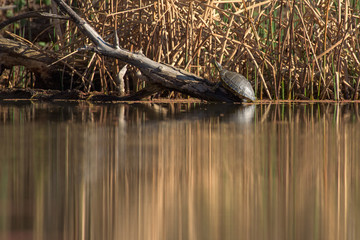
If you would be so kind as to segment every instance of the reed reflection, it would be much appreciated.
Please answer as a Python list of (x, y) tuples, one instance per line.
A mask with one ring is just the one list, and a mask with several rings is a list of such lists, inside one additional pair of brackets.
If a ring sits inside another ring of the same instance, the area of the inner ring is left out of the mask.
[(218, 104), (98, 105), (76, 104), (72, 106), (57, 104), (27, 104), (18, 106), (0, 105), (1, 187), (2, 185), (0, 239), (10, 239), (20, 235), (35, 239), (262, 239), (357, 239), (359, 235), (359, 166), (356, 140), (360, 138), (358, 104), (339, 105), (251, 105), (245, 108), (240, 106)]

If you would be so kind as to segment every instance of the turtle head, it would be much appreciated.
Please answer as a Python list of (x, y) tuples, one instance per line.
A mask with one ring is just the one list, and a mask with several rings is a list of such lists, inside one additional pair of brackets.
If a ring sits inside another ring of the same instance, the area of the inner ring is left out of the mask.
[(222, 70), (222, 65), (221, 67), (220, 63), (218, 63), (214, 58), (213, 62), (218, 71), (221, 72)]

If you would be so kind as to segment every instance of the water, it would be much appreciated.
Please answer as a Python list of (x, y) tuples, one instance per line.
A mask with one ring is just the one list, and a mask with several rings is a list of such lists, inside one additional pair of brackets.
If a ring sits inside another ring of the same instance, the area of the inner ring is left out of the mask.
[(58, 103), (2, 102), (0, 109), (0, 239), (191, 239), (360, 239), (360, 123), (359, 104), (296, 104), (243, 106), (237, 105), (211, 104), (120, 104), (99, 105), (86, 103)]

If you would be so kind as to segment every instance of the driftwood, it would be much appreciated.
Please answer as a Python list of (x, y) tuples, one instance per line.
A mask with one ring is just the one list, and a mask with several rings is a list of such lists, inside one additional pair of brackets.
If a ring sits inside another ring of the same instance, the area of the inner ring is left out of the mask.
[(0, 23), (0, 29), (4, 28), (4, 27), (17, 21), (22, 19), (29, 18), (45, 18), (58, 19), (69, 20), (69, 18), (65, 16), (55, 15), (57, 14), (51, 14), (46, 12), (42, 12), (32, 11), (30, 12), (29, 12), (15, 16), (7, 20)]
[[(71, 78), (70, 76), (64, 77), (64, 75), (70, 75), (72, 70), (79, 78), (83, 78), (73, 67), (66, 63), (58, 61), (57, 56), (43, 51), (34, 45), (24, 42), (10, 39), (0, 36), (0, 76), (5, 69), (10, 69), (14, 66), (25, 66), (27, 69), (35, 74), (36, 78), (34, 87), (41, 89), (55, 89), (59, 90), (64, 89), (69, 89), (72, 84), (69, 82)], [(64, 71), (65, 65), (70, 71)], [(65, 81), (59, 81), (62, 77)]]
[(90, 25), (75, 12), (62, 0), (53, 0), (60, 8), (64, 12), (68, 14), (78, 27), (95, 45), (94, 47), (86, 47), (82, 50), (90, 50), (105, 56), (115, 58), (132, 65), (138, 68), (147, 79), (151, 83), (157, 86), (165, 89), (174, 90), (191, 96), (197, 98), (209, 101), (227, 102), (242, 101), (238, 97), (230, 93), (222, 87), (215, 88), (213, 83), (205, 79), (175, 67), (153, 61), (140, 52), (131, 52), (109, 43), (104, 40)]
[(0, 62), (3, 67), (9, 68), (12, 66), (21, 65), (25, 65), (29, 70), (33, 72), (41, 78), (46, 79), (50, 77), (51, 71), (46, 65), (50, 64), (55, 61), (54, 59), (45, 55), (41, 52), (35, 48), (23, 43), (2, 37), (0, 35)]

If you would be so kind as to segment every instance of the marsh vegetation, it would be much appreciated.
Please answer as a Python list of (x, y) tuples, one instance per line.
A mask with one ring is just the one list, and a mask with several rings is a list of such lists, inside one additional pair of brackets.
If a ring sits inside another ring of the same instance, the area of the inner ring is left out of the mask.
[[(242, 74), (251, 82), (258, 99), (290, 99), (325, 100), (358, 99), (360, 75), (359, 31), (360, 5), (359, 0), (319, 1), (302, 0), (298, 1), (246, 1), (242, 0), (216, 1), (184, 1), (180, 0), (164, 1), (123, 1), (119, 0), (101, 1), (90, 1), (81, 0), (68, 2), (81, 17), (87, 20), (106, 41), (113, 42), (115, 30), (117, 32), (120, 46), (131, 51), (142, 51), (148, 58), (183, 69), (214, 82), (218, 82), (218, 75), (211, 62), (214, 58), (227, 68)], [(54, 18), (26, 18), (6, 26), (1, 30), (1, 34), (8, 38), (28, 44), (50, 58), (52, 63), (56, 61), (56, 80), (52, 78), (40, 84), (39, 77), (24, 66), (6, 65), (6, 61), (2, 59), (1, 85), (9, 87), (32, 87), (64, 89), (78, 89), (85, 92), (101, 91), (107, 94), (118, 89), (116, 75), (125, 64), (121, 61), (105, 57), (92, 52), (79, 52), (78, 49), (90, 43), (88, 38), (80, 32), (72, 21)], [(147, 83), (137, 74), (137, 69), (129, 66), (125, 78), (126, 93), (134, 92), (145, 87)], [(54, 3), (46, 2), (36, 3), (29, 1), (21, 6), (17, 1), (17, 12), (13, 11), (15, 15), (35, 9), (40, 9), (61, 15)], [(186, 97), (175, 92), (167, 90), (157, 93), (157, 97)]]

